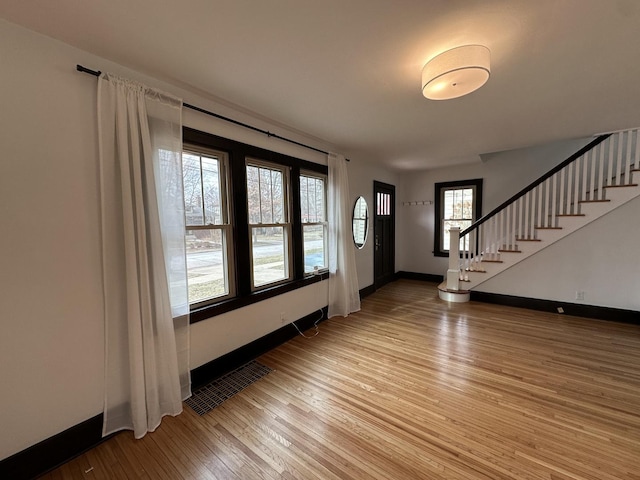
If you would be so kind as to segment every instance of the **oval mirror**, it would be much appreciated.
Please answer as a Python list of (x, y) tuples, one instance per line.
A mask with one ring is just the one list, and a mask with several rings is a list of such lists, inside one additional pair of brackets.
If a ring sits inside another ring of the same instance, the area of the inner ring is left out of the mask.
[(367, 238), (368, 226), (368, 209), (366, 200), (361, 195), (356, 201), (354, 207), (352, 220), (353, 224), (353, 239), (356, 247), (360, 249), (364, 247)]

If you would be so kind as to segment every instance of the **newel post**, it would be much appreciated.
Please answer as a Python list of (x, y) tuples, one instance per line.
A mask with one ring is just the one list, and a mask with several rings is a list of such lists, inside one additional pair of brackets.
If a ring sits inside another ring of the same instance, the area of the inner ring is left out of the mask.
[(446, 282), (447, 290), (459, 290), (460, 268), (459, 248), (460, 228), (458, 227), (451, 227), (449, 231), (450, 235), (449, 262)]

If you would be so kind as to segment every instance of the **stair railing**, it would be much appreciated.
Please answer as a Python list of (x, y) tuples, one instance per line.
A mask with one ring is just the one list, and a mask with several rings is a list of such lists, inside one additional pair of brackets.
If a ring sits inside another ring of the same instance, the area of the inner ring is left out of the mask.
[(446, 282), (453, 286), (448, 277), (458, 274), (458, 281), (468, 280), (468, 271), (485, 271), (482, 262), (500, 261), (501, 252), (518, 251), (518, 241), (538, 241), (538, 231), (544, 229), (559, 229), (558, 219), (567, 216), (582, 216), (580, 207), (582, 203), (606, 201), (605, 187), (620, 186), (631, 184), (631, 171), (640, 169), (640, 128), (599, 135), (587, 145), (487, 214), (459, 233), (459, 242), (455, 238), (458, 232), (451, 231), (451, 244), (459, 244), (459, 270), (452, 269), (451, 258)]

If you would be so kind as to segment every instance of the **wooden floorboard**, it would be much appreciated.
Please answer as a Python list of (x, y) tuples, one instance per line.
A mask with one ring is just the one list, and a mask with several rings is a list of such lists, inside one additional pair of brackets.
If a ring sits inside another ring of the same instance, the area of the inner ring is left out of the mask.
[(640, 326), (580, 318), (481, 303), (449, 304), (438, 299), (436, 284), (402, 279), (384, 287), (362, 301), (362, 311), (345, 318), (334, 318), (320, 324), (320, 334), (308, 340), (299, 336), (258, 359), (275, 370), (201, 418), (188, 408), (176, 418), (165, 418), (159, 430), (136, 441), (129, 432), (122, 433), (44, 477), (48, 479), (343, 479), (481, 479), (589, 480), (640, 479)]

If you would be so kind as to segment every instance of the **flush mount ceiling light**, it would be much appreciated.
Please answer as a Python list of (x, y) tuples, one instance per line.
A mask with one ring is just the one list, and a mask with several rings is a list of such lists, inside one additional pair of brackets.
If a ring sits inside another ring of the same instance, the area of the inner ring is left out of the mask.
[(490, 52), (488, 48), (481, 45), (467, 45), (448, 50), (433, 58), (424, 66), (422, 74), (422, 89), (424, 97), (434, 100), (443, 100), (456, 98), (470, 93), (476, 90), (486, 83), (490, 74)]

